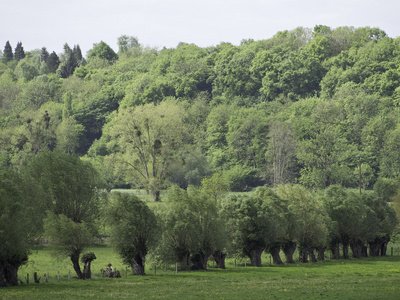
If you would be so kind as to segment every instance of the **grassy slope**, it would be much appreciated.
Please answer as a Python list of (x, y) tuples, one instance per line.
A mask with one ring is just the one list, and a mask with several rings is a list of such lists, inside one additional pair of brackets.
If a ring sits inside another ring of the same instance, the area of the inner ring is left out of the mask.
[[(213, 269), (210, 265), (209, 271), (185, 272), (175, 273), (172, 265), (165, 273), (164, 267), (157, 270), (157, 275), (154, 275), (154, 269), (147, 266), (147, 275), (142, 277), (132, 276), (130, 270), (125, 278), (125, 268), (111, 247), (101, 245), (88, 250), (94, 251), (97, 257), (92, 266), (93, 279), (83, 281), (77, 280), (68, 261), (58, 262), (52, 258), (47, 247), (34, 250), (30, 258), (31, 262), (28, 266), (21, 267), (19, 274), (22, 280), (28, 272), (31, 279), (35, 270), (42, 278), (40, 284), (25, 284), (15, 287), (0, 289), (0, 299), (149, 299), (202, 299), (207, 298), (218, 299), (301, 299), (339, 298), (344, 299), (400, 299), (400, 256), (354, 260), (325, 261), (316, 263), (275, 266), (269, 266), (269, 260), (263, 256), (265, 266), (260, 268), (244, 267), (244, 262), (238, 263), (238, 267), (234, 268), (232, 260), (228, 261), (226, 270)], [(100, 278), (100, 269), (105, 267), (110, 262), (118, 269), (122, 270), (123, 277), (119, 279)], [(49, 283), (44, 283), (43, 274), (49, 272), (50, 278)], [(58, 283), (57, 276), (57, 270), (61, 270), (61, 279)], [(70, 269), (72, 278), (68, 281), (68, 269)]]

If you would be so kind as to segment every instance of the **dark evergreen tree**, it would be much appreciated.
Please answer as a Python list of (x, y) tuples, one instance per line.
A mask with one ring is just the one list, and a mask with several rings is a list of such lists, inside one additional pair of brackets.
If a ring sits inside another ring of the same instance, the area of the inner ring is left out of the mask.
[(82, 55), (79, 45), (75, 45), (73, 49), (70, 48), (67, 43), (64, 46), (64, 54), (66, 58), (66, 59), (62, 64), (60, 68), (59, 73), (58, 75), (62, 78), (66, 78), (72, 75), (76, 67), (80, 66), (85, 64), (85, 61)]
[(25, 58), (25, 54), (24, 50), (22, 46), (22, 42), (18, 42), (16, 48), (15, 47), (15, 52), (14, 56), (15, 60), (19, 61), (24, 58)]
[(47, 66), (49, 70), (51, 73), (55, 73), (57, 70), (59, 66), (60, 62), (59, 58), (55, 52), (53, 51), (49, 56), (47, 60)]
[(3, 57), (3, 63), (6, 63), (12, 60), (13, 60), (14, 56), (13, 55), (12, 49), (10, 44), (8, 40), (4, 48)]
[(47, 63), (49, 57), (49, 53), (46, 48), (47, 47), (42, 47), (41, 52), (40, 58), (41, 62), (43, 62)]
[(74, 55), (77, 62), (79, 63), (83, 58), (81, 50), (79, 45), (75, 45), (73, 49), (73, 55)]

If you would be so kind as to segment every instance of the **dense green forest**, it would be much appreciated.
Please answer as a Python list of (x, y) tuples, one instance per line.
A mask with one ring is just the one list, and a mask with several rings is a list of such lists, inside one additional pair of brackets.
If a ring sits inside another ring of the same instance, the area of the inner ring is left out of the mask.
[(220, 172), (229, 183), (231, 190), (242, 191), (260, 185), (275, 186), (281, 183), (300, 183), (309, 188), (323, 188), (334, 184), (370, 190), (379, 179), (399, 179), (400, 159), (398, 150), (400, 146), (399, 115), (400, 87), (400, 40), (386, 37), (385, 32), (376, 28), (365, 28), (316, 26), (312, 29), (298, 27), (291, 31), (282, 31), (266, 41), (243, 40), (239, 46), (225, 43), (205, 48), (183, 43), (172, 49), (156, 49), (143, 47), (135, 37), (121, 36), (118, 40), (119, 50), (116, 54), (105, 42), (96, 43), (84, 58), (78, 44), (72, 48), (65, 44), (63, 54), (49, 53), (45, 47), (26, 52), (19, 42), (14, 52), (9, 42), (5, 45), (0, 66), (0, 165), (17, 167), (27, 158), (45, 149), (78, 154), (98, 167), (106, 187), (127, 186), (150, 189), (155, 193), (173, 183), (185, 188), (190, 184), (198, 185), (204, 176)]
[[(140, 225), (141, 240), (150, 245), (159, 233), (158, 255), (166, 260), (181, 262), (184, 267), (204, 268), (210, 254), (222, 267), (227, 252), (249, 256), (252, 265), (260, 265), (263, 250), (272, 254), (275, 263), (281, 263), (279, 255), (281, 248), (285, 253), (287, 262), (292, 262), (294, 249), (300, 247), (302, 260), (315, 259), (314, 250), (323, 258), (324, 249), (330, 249), (335, 257), (339, 257), (339, 243), (346, 259), (350, 246), (354, 257), (365, 257), (367, 244), (371, 255), (383, 255), (397, 222), (393, 208), (386, 203), (396, 194), (400, 172), (400, 38), (393, 39), (377, 28), (330, 27), (318, 25), (314, 29), (300, 28), (280, 32), (266, 41), (243, 40), (239, 46), (225, 43), (205, 48), (183, 43), (172, 49), (145, 48), (135, 37), (125, 36), (118, 37), (119, 53), (103, 42), (96, 43), (85, 57), (77, 44), (72, 48), (66, 43), (62, 54), (51, 53), (45, 48), (25, 52), (20, 41), (14, 50), (8, 41), (0, 57), (0, 168), (3, 217), (12, 221), (0, 220), (9, 227), (1, 247), (7, 250), (11, 240), (22, 250), (13, 257), (1, 258), (11, 270), (5, 281), (16, 283), (16, 269), (27, 260), (27, 241), (44, 231), (72, 261), (79, 278), (85, 277), (79, 266), (80, 254), (100, 227), (108, 222), (115, 236), (124, 238), (115, 240), (116, 248), (127, 263), (140, 274), (144, 272), (144, 263), (148, 248), (142, 244), (132, 245), (125, 241), (134, 240), (135, 228)], [(171, 187), (166, 196), (166, 203), (151, 211), (139, 201), (119, 195), (113, 200), (98, 195), (95, 188), (109, 191), (117, 187), (130, 187), (149, 191), (156, 202), (160, 200), (160, 191)], [(220, 197), (225, 191), (244, 192), (259, 187), (252, 195)], [(23, 226), (13, 226), (34, 212)], [(142, 211), (143, 218), (135, 219), (136, 211)], [(109, 213), (101, 213), (107, 206)]]

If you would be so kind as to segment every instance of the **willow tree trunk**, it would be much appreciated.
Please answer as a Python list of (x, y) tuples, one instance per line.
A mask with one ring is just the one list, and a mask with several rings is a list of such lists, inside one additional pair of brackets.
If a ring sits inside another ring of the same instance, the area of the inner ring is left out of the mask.
[(363, 242), (362, 241), (357, 239), (353, 239), (350, 243), (350, 247), (352, 252), (352, 256), (355, 258), (361, 258), (363, 255), (363, 247), (365, 246)]
[(250, 251), (248, 255), (251, 261), (251, 266), (254, 266), (261, 267), (261, 256), (264, 250), (264, 248), (257, 248), (259, 249), (254, 249)]
[(225, 259), (227, 255), (228, 254), (226, 254), (219, 250), (218, 250), (213, 253), (213, 258), (216, 263), (217, 268), (223, 269), (227, 268), (225, 266)]
[(190, 253), (188, 253), (184, 254), (181, 258), (181, 268), (184, 270), (189, 271), (190, 269)]
[(293, 259), (293, 255), (296, 249), (297, 244), (295, 242), (289, 241), (287, 242), (286, 242), (282, 245), (282, 249), (285, 255), (286, 261), (286, 263), (295, 263), (295, 261)]
[(317, 258), (318, 260), (323, 261), (325, 260), (325, 253), (326, 247), (321, 247), (317, 248), (317, 256), (318, 254)]
[(309, 251), (309, 257), (312, 262), (317, 262), (317, 259), (314, 252), (314, 248), (310, 248)]
[(306, 263), (310, 262), (308, 260), (308, 258), (309, 250), (307, 246), (306, 247), (302, 247), (301, 245), (299, 253), (299, 262)]
[(376, 241), (369, 243), (369, 253), (371, 257), (375, 257), (380, 255), (381, 242), (379, 241)]
[(74, 252), (70, 257), (72, 264), (73, 262), (73, 267), (78, 277), (78, 279), (85, 279), (81, 270), (79, 262), (79, 258), (80, 254), (79, 252)]
[(2, 263), (0, 263), (0, 287), (6, 287), (7, 285), (5, 281), (4, 271), (5, 269), (5, 265)]
[(135, 255), (133, 258), (132, 268), (134, 272), (135, 275), (145, 275), (145, 256), (141, 255)]
[(208, 251), (205, 253), (201, 251), (200, 252), (196, 254), (191, 257), (192, 267), (193, 270), (207, 270), (207, 264), (210, 254), (211, 256), (211, 251)]
[(349, 242), (346, 241), (342, 243), (343, 249), (343, 258), (345, 259), (349, 259)]
[(87, 261), (84, 266), (83, 273), (85, 278), (87, 279), (91, 279), (91, 262), (93, 261)]
[(334, 242), (332, 243), (330, 249), (331, 247), (332, 257), (330, 258), (335, 259), (339, 259), (340, 257), (339, 244), (338, 242)]
[(280, 252), (281, 248), (279, 244), (272, 246), (269, 249), (269, 251), (273, 259), (273, 263), (277, 265), (283, 264), (283, 263), (280, 257)]
[(385, 236), (382, 241), (380, 252), (381, 257), (382, 256), (386, 256), (387, 250), (387, 246), (390, 241), (390, 236)]

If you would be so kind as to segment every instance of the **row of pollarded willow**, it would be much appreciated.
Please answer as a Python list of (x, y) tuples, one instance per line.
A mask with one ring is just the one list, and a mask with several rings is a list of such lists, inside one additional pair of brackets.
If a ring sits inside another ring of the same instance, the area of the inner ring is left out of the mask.
[[(79, 278), (85, 278), (90, 274), (81, 271), (79, 263), (80, 255), (95, 237), (96, 225), (107, 221), (111, 229), (111, 235), (117, 250), (126, 263), (130, 263), (136, 274), (143, 274), (147, 252), (152, 251), (162, 260), (172, 262), (181, 262), (184, 269), (206, 269), (211, 254), (219, 267), (224, 267), (224, 261), (227, 255), (244, 255), (249, 257), (253, 266), (261, 266), (261, 254), (265, 251), (271, 254), (277, 264), (282, 262), (279, 256), (280, 248), (284, 251), (288, 263), (293, 261), (293, 251), (299, 246), (301, 261), (307, 262), (309, 256), (314, 260), (314, 250), (318, 250), (319, 256), (322, 260), (324, 251), (328, 247), (337, 257), (339, 244), (343, 245), (343, 256), (347, 259), (349, 245), (355, 258), (366, 255), (365, 248), (369, 245), (371, 255), (384, 255), (391, 235), (397, 222), (393, 208), (383, 199), (374, 193), (359, 195), (338, 187), (332, 187), (319, 193), (312, 193), (301, 186), (283, 185), (278, 187), (276, 192), (268, 188), (260, 187), (254, 192), (240, 196), (221, 197), (227, 187), (220, 175), (204, 179), (201, 188), (190, 187), (186, 190), (173, 186), (167, 193), (165, 202), (157, 205), (154, 212), (142, 201), (132, 196), (118, 194), (103, 202), (96, 192), (96, 173), (92, 167), (75, 156), (56, 152), (44, 152), (34, 156), (18, 174), (11, 173), (2, 175), (1, 186), (2, 200), (1, 221), (9, 230), (1, 232), (3, 253), (14, 253), (11, 257), (1, 256), (1, 284), (17, 284), (17, 268), (28, 259), (28, 241), (44, 228), (45, 235), (55, 244), (59, 254), (69, 257)], [(11, 241), (15, 241), (15, 247), (7, 248)], [(23, 232), (15, 231), (23, 228)]]

